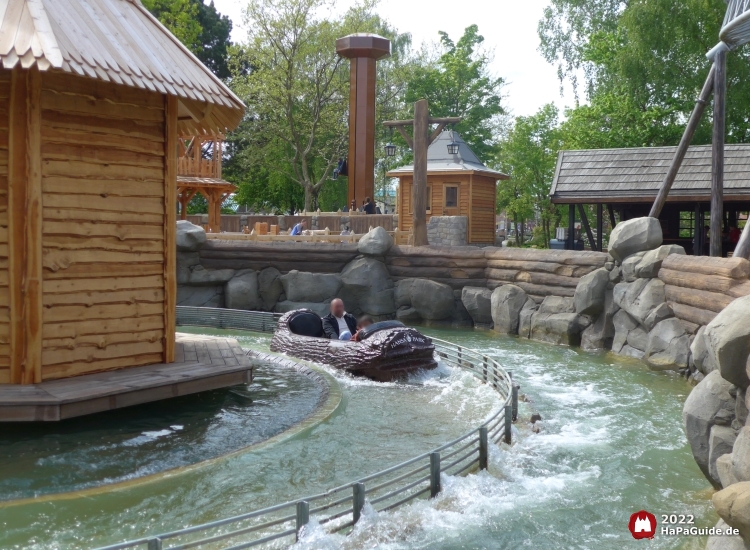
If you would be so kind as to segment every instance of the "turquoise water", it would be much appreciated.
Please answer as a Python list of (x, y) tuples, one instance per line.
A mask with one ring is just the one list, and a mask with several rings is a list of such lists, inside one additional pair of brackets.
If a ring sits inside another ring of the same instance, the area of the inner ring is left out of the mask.
[[(718, 520), (710, 509), (710, 488), (693, 461), (681, 427), (681, 408), (690, 387), (675, 375), (652, 372), (640, 363), (499, 336), (489, 332), (425, 329), (429, 334), (489, 353), (511, 370), (530, 402), (522, 404), (516, 444), (511, 448), (492, 448), (490, 470), (463, 478), (445, 478), (442, 495), (431, 501), (420, 501), (395, 513), (367, 513), (349, 537), (329, 536), (314, 527), (297, 548), (405, 549), (418, 548), (540, 548), (544, 549), (703, 548), (706, 540), (657, 538), (649, 542), (632, 540), (626, 528), (630, 514), (641, 509), (662, 513), (694, 514), (697, 526), (710, 526)], [(334, 373), (343, 391), (343, 402), (332, 418), (289, 440), (176, 475), (105, 493), (0, 506), (0, 548), (87, 548), (208, 521), (312, 493), (359, 477), (423, 452), (475, 426), (499, 405), (497, 397), (467, 374), (443, 367), (400, 384), (379, 384)], [(525, 420), (533, 408), (544, 416), (542, 433), (532, 434)], [(243, 346), (264, 349), (269, 341), (265, 336), (237, 335)], [(150, 451), (144, 450), (144, 459), (153, 460)]]

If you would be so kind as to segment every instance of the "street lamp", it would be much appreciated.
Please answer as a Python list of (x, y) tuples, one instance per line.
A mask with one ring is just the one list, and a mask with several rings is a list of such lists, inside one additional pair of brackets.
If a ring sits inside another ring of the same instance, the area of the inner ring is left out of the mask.
[(451, 142), (447, 144), (448, 153), (451, 155), (457, 155), (459, 151), (459, 145), (455, 140), (453, 126), (451, 129)]
[(393, 133), (393, 129), (391, 126), (390, 131), (390, 138), (389, 142), (385, 147), (385, 153), (387, 157), (394, 157), (396, 154), (396, 147), (392, 142)]

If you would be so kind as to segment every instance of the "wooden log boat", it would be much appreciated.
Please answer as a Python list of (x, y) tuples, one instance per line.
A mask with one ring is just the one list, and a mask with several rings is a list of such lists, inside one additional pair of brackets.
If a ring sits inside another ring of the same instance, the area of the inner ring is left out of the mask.
[(434, 369), (437, 365), (434, 356), (435, 347), (431, 339), (397, 321), (388, 321), (376, 323), (361, 331), (358, 343), (324, 338), (322, 319), (309, 309), (299, 309), (284, 314), (279, 321), (270, 346), (272, 351), (286, 353), (291, 356), (330, 365), (356, 375), (364, 376), (377, 381), (390, 381), (404, 376), (409, 373), (422, 369)]

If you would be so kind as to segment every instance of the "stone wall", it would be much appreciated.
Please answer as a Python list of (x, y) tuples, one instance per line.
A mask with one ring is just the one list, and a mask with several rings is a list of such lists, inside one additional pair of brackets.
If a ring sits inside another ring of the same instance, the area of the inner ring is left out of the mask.
[(431, 216), (427, 225), (427, 231), (428, 241), (431, 246), (466, 246), (468, 242), (468, 218), (465, 216)]

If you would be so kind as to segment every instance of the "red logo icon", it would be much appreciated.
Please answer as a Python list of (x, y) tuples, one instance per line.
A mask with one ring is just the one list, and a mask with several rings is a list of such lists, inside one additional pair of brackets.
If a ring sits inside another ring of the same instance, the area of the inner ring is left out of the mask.
[(631, 515), (628, 527), (634, 539), (652, 539), (655, 534), (657, 526), (656, 517), (652, 514), (644, 510), (642, 510)]

